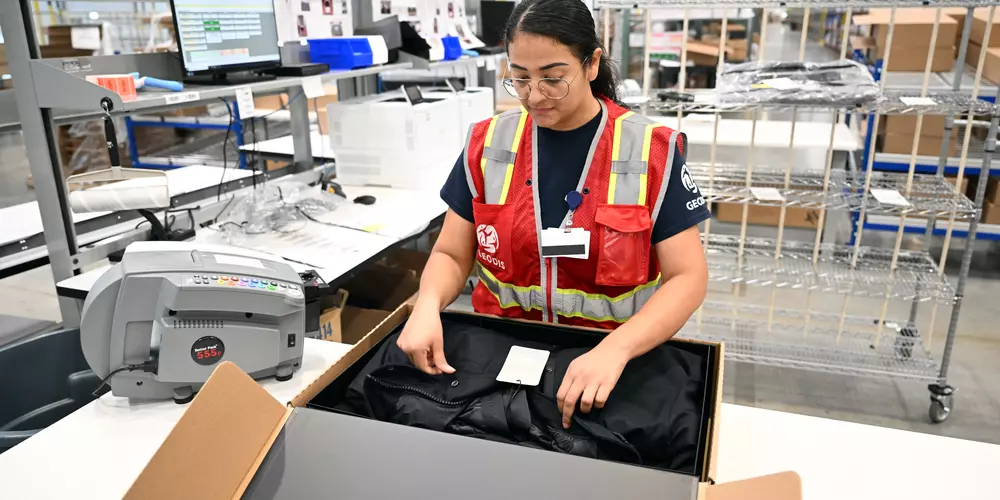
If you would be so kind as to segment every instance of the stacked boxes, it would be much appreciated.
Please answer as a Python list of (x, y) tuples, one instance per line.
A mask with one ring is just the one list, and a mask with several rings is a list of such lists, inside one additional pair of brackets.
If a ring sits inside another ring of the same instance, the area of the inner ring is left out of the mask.
[[(935, 9), (917, 9), (908, 8), (896, 10), (891, 54), (887, 71), (924, 71), (928, 53), (932, 51), (931, 72), (942, 72), (952, 70), (955, 62), (954, 45), (959, 23), (952, 17), (942, 14), (937, 38), (933, 47), (929, 45), (936, 17)], [(871, 25), (876, 53), (871, 57), (884, 60), (890, 17), (890, 9), (871, 9), (868, 14), (855, 16), (853, 22), (858, 25)]]

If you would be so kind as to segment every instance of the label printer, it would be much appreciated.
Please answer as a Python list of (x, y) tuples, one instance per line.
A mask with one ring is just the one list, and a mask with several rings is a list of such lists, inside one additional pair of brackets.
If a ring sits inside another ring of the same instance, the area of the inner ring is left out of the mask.
[(255, 379), (274, 376), (279, 380), (288, 380), (301, 364), (306, 314), (304, 294), (300, 277), (288, 263), (272, 255), (233, 247), (175, 242), (136, 242), (127, 247), (121, 262), (113, 266), (98, 279), (88, 295), (83, 308), (81, 323), (82, 350), (89, 365), (111, 388), (113, 395), (134, 398), (173, 399), (179, 403), (189, 402), (221, 361), (231, 361)]

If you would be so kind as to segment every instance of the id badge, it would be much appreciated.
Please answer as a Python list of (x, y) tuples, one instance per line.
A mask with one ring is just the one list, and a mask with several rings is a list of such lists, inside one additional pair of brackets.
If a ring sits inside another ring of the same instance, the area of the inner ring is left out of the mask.
[(541, 235), (542, 253), (542, 258), (551, 257), (563, 257), (579, 259), (589, 259), (590, 232), (581, 228), (551, 228), (543, 230)]

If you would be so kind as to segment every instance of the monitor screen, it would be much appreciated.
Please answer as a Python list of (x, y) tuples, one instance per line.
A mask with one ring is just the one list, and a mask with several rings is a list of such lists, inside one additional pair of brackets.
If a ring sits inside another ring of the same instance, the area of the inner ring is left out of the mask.
[(280, 62), (276, 22), (272, 0), (172, 0), (172, 7), (185, 71), (189, 73), (222, 70), (244, 66), (266, 65)]

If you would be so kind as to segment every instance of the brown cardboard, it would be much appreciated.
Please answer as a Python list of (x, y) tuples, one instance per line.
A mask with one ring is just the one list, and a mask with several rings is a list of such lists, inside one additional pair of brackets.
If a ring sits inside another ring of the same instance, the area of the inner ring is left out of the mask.
[[(387, 335), (409, 315), (412, 305), (406, 302), (377, 325), (340, 359), (314, 380), (285, 406), (275, 400), (253, 380), (228, 361), (219, 365), (130, 489), (125, 499), (203, 499), (238, 498), (243, 494), (294, 407), (302, 407)], [(709, 415), (711, 419), (707, 459), (698, 493), (699, 500), (801, 500), (801, 482), (795, 472), (786, 472), (730, 483), (714, 484), (719, 412), (721, 404), (724, 346), (719, 344), (716, 362), (718, 372), (714, 381), (716, 398)], [(205, 481), (205, 471), (212, 471), (211, 481)]]
[[(926, 66), (926, 59), (929, 47), (920, 45), (903, 46), (894, 43), (893, 49), (888, 66), (888, 71), (904, 71), (923, 72)], [(936, 47), (932, 57), (931, 72), (946, 72), (954, 69), (955, 57), (953, 46), (949, 45), (944, 47)], [(879, 45), (876, 57), (884, 59), (884, 47)]]
[(984, 201), (983, 206), (983, 212), (981, 222), (985, 224), (1000, 224), (1000, 209), (997, 204), (989, 201)]
[[(986, 49), (986, 55), (983, 63), (982, 74), (983, 79), (987, 80), (993, 83), (1000, 83), (1000, 47), (991, 47)], [(970, 42), (968, 48), (965, 62), (975, 68), (979, 64), (982, 48), (977, 44)], [(1000, 25), (996, 29), (1000, 32)]]
[[(890, 115), (885, 117), (884, 122), (884, 131), (886, 134), (907, 135), (912, 136), (916, 131), (916, 125), (919, 117), (915, 115)], [(921, 136), (926, 136), (943, 137), (946, 118), (941, 115), (922, 115)]]
[(987, 23), (990, 21), (988, 8), (975, 9), (970, 35), (970, 42), (973, 42), (980, 46), (987, 47), (1000, 47), (1000, 30), (997, 25), (1000, 25), (1000, 9), (995, 12), (992, 20), (993, 26), (992, 26), (989, 39), (985, 41)]
[(987, 180), (987, 187), (986, 187), (984, 200), (996, 204), (1000, 204), (1000, 182), (1000, 178), (991, 176)]
[(287, 94), (281, 93), (283, 94), (276, 94), (264, 96), (254, 96), (255, 109), (272, 110), (276, 110), (281, 108), (287, 104), (288, 97)]
[[(956, 191), (963, 194), (968, 192), (969, 184), (969, 176), (963, 176), (961, 187)], [(946, 181), (954, 186), (956, 183), (958, 177), (946, 177)]]
[[(893, 32), (893, 47), (899, 48), (922, 47), (927, 47), (930, 41), (936, 14), (934, 8), (908, 8), (897, 9), (893, 21), (895, 25)], [(886, 46), (891, 9), (885, 8), (869, 9), (867, 14), (853, 16), (853, 23), (857, 25), (872, 25), (877, 45), (881, 47)], [(953, 47), (958, 26), (957, 21), (951, 17), (942, 13), (935, 46), (939, 48)]]
[[(887, 153), (910, 155), (912, 151), (913, 139), (912, 134), (900, 135), (892, 134), (888, 134), (883, 137), (882, 148), (882, 152)], [(943, 137), (939, 137), (926, 135), (921, 135), (918, 141), (917, 151), (917, 155), (924, 156), (940, 156), (943, 141)], [(954, 156), (960, 146), (954, 136), (949, 139), (948, 156)]]
[(216, 369), (126, 494), (125, 500), (165, 500), (186, 499), (190, 500), (236, 498), (242, 493), (290, 413), (290, 409), (277, 401), (265, 390), (231, 362), (223, 362)]
[[(798, 207), (786, 207), (785, 227), (815, 228), (818, 223), (819, 211), (815, 209), (809, 209)], [(780, 206), (750, 206), (747, 219), (748, 224), (771, 226), (777, 226), (780, 220)], [(716, 219), (720, 221), (741, 223), (742, 219), (743, 204), (719, 203), (717, 207)]]
[[(718, 43), (713, 44), (702, 41), (689, 40), (687, 47), (687, 56), (688, 60), (697, 66), (707, 66), (712, 67), (717, 66), (719, 54), (719, 47)], [(727, 54), (731, 51), (727, 48), (725, 51)]]
[(321, 340), (336, 342), (342, 342), (342, 314), (349, 296), (349, 291), (342, 289), (337, 291), (334, 295), (328, 298), (322, 296), (323, 302), (330, 301), (328, 308), (325, 304), (320, 316), (319, 323), (319, 334)]

